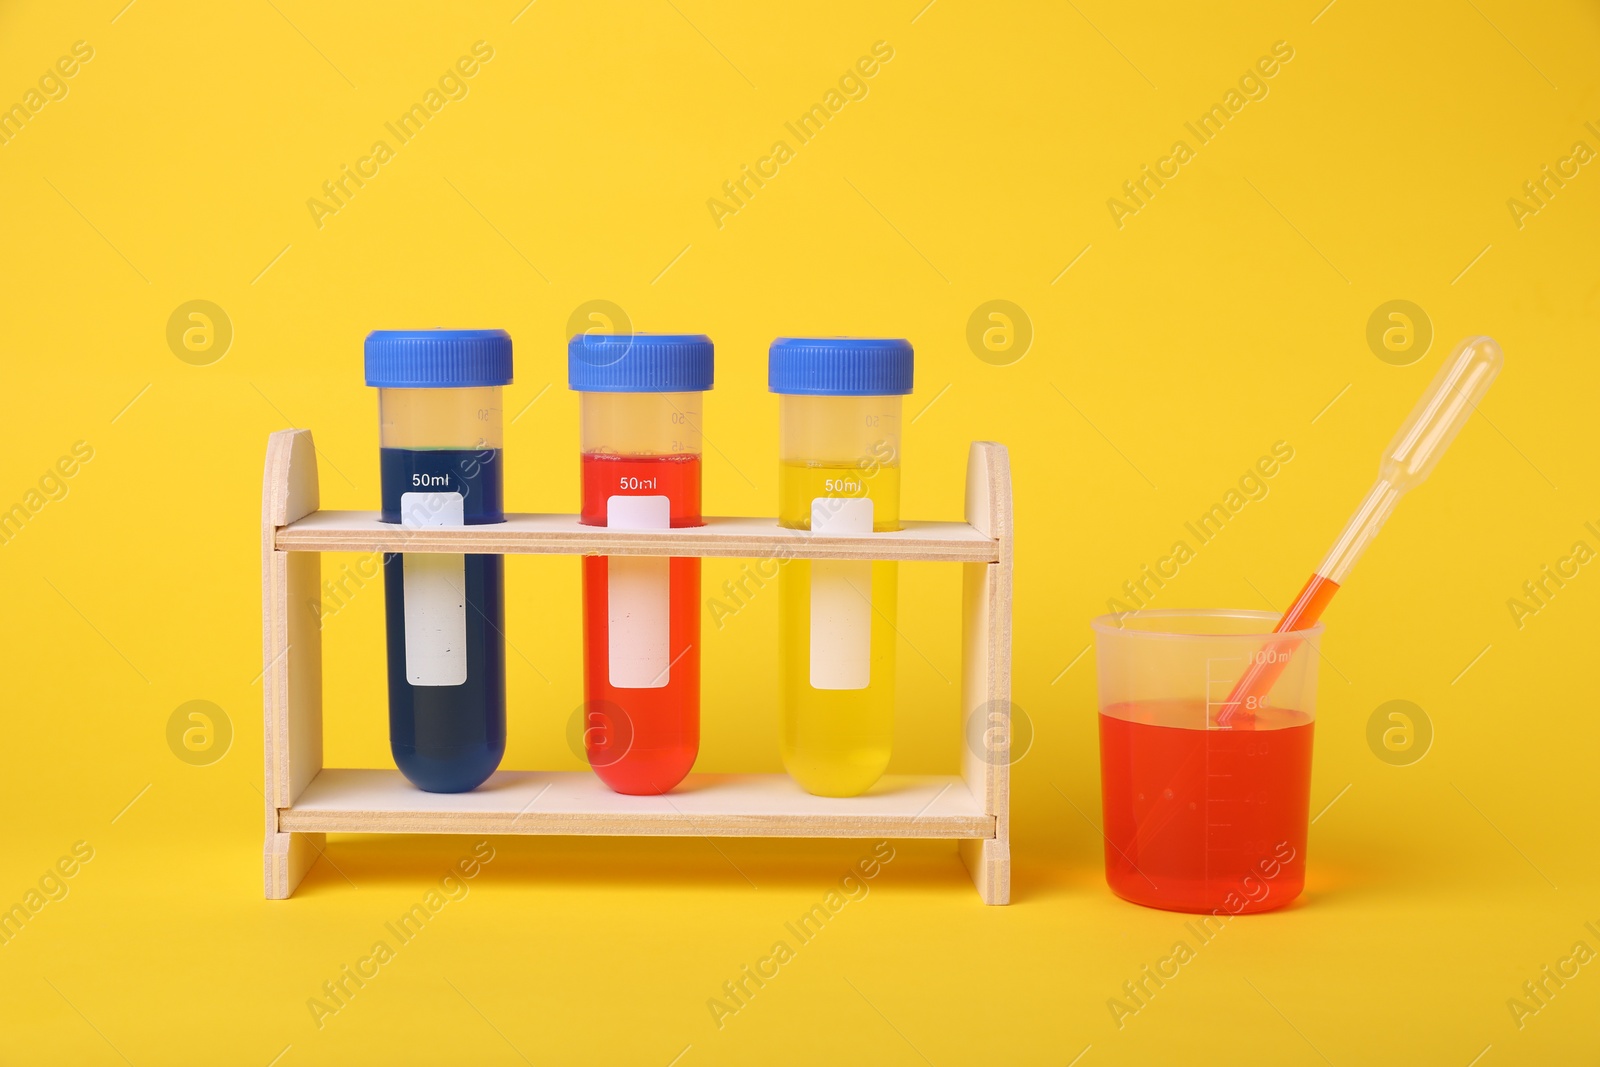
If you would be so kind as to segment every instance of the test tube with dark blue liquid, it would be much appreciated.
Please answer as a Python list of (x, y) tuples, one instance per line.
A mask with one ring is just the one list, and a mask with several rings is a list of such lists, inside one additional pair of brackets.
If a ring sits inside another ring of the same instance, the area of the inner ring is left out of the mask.
[[(479, 785), (496, 770), (505, 750), (505, 664), (503, 556), (399, 552), (384, 554), (391, 751), (397, 766), (413, 784), (428, 792), (465, 792)], [(366, 383), (379, 389), (382, 521), (408, 527), (477, 525), (503, 522), (502, 387), (512, 382), (512, 340), (504, 330), (372, 331), (365, 343)]]

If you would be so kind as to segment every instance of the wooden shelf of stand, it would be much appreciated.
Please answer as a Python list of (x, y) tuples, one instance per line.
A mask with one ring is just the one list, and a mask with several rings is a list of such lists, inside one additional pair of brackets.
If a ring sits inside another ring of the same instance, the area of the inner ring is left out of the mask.
[(415, 528), (379, 522), (375, 512), (320, 511), (315, 455), (309, 430), (285, 430), (269, 437), (263, 492), (263, 655), (266, 827), (264, 874), (267, 898), (290, 897), (332, 832), (955, 839), (985, 904), (1007, 904), (1009, 897), (1009, 767), (963, 742), (959, 776), (889, 776), (860, 798), (811, 797), (784, 775), (694, 775), (664, 797), (630, 797), (613, 793), (589, 772), (500, 771), (479, 789), (465, 794), (430, 794), (412, 787), (397, 770), (326, 769), (322, 762), (321, 636), (318, 618), (321, 551), (577, 554), (949, 561), (963, 563), (962, 725), (981, 714), (984, 735), (1009, 731), (1012, 556), (1010, 469), (1005, 447), (976, 441), (968, 454), (965, 522), (908, 522), (901, 532), (825, 537), (780, 528), (772, 518), (713, 518), (695, 529), (643, 532), (580, 526), (572, 515), (510, 515), (504, 524), (449, 528)]
[(997, 562), (998, 544), (963, 522), (908, 522), (901, 531), (848, 536), (824, 536), (778, 527), (772, 518), (707, 517), (701, 527), (656, 531), (613, 530), (580, 524), (574, 515), (508, 514), (504, 523), (483, 526), (413, 527), (380, 522), (376, 512), (318, 511), (283, 528), (276, 537), (276, 548), (284, 551), (537, 554), (680, 556), (751, 558), (875, 559), (904, 561)]
[(783, 774), (693, 775), (665, 796), (631, 796), (614, 793), (591, 772), (499, 771), (478, 789), (466, 794), (433, 794), (416, 789), (396, 770), (323, 769), (279, 819), (279, 828), (293, 832), (468, 833), (645, 836), (984, 838), (994, 835), (995, 818), (983, 812), (959, 776), (889, 776), (849, 805), (807, 794)]

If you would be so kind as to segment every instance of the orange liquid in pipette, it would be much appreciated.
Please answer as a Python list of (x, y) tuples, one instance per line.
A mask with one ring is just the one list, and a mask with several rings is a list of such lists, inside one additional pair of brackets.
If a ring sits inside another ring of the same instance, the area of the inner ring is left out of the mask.
[(1274, 632), (1283, 632), (1304, 629), (1314, 625), (1333, 596), (1340, 588), (1339, 584), (1314, 573), (1303, 588), (1275, 628)]
[[(1260, 656), (1244, 673), (1234, 687), (1217, 718), (1220, 725), (1248, 728), (1257, 708), (1265, 705), (1269, 694), (1299, 642), (1285, 642), (1267, 645), (1263, 651), (1277, 654)], [(1281, 633), (1305, 629), (1315, 625), (1326, 606), (1341, 586), (1314, 572), (1272, 632)]]

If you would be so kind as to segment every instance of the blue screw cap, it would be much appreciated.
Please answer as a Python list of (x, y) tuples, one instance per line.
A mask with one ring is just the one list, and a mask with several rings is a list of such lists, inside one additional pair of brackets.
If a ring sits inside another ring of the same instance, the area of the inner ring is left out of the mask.
[(714, 380), (714, 344), (707, 335), (630, 333), (626, 334), (588, 334), (575, 335), (568, 343), (569, 388), (576, 391), (599, 392), (694, 392), (711, 390)]
[(833, 337), (829, 338), (777, 338), (769, 348), (769, 392), (791, 395), (882, 396), (910, 394), (913, 389), (914, 354), (912, 344), (906, 339)]
[(364, 345), (366, 385), (387, 388), (433, 388), (501, 386), (513, 381), (512, 341), (508, 332), (499, 329), (473, 330), (426, 329), (422, 330), (379, 330), (369, 333)]

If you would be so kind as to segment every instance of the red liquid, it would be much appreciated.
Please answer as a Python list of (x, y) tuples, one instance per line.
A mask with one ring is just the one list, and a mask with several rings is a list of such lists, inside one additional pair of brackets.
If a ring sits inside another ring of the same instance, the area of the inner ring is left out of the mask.
[(1108, 706), (1100, 715), (1102, 788), (1107, 882), (1116, 895), (1141, 905), (1179, 911), (1237, 914), (1264, 911), (1283, 906), (1302, 892), (1308, 818), (1313, 722), (1305, 713), (1268, 707), (1257, 710), (1251, 729), (1204, 729), (1206, 706), (1200, 701), (1154, 702)]
[[(591, 767), (611, 789), (623, 794), (650, 795), (668, 792), (687, 775), (697, 757), (699, 734), (700, 559), (678, 557), (670, 558), (669, 663), (666, 685), (654, 688), (623, 688), (610, 685), (608, 556), (587, 556), (583, 559), (584, 605), (585, 741)], [(605, 526), (611, 496), (667, 496), (672, 528), (701, 526), (701, 458), (697, 455), (632, 457), (586, 452), (582, 456), (582, 524)]]
[[(1262, 650), (1278, 654), (1258, 657), (1235, 684), (1217, 720), (1220, 724), (1248, 728), (1258, 706), (1267, 702), (1273, 686), (1286, 668), (1290, 657), (1301, 646), (1299, 641), (1267, 643)], [(1328, 603), (1339, 589), (1339, 584), (1314, 572), (1272, 632), (1279, 633), (1310, 628), (1315, 625)]]

